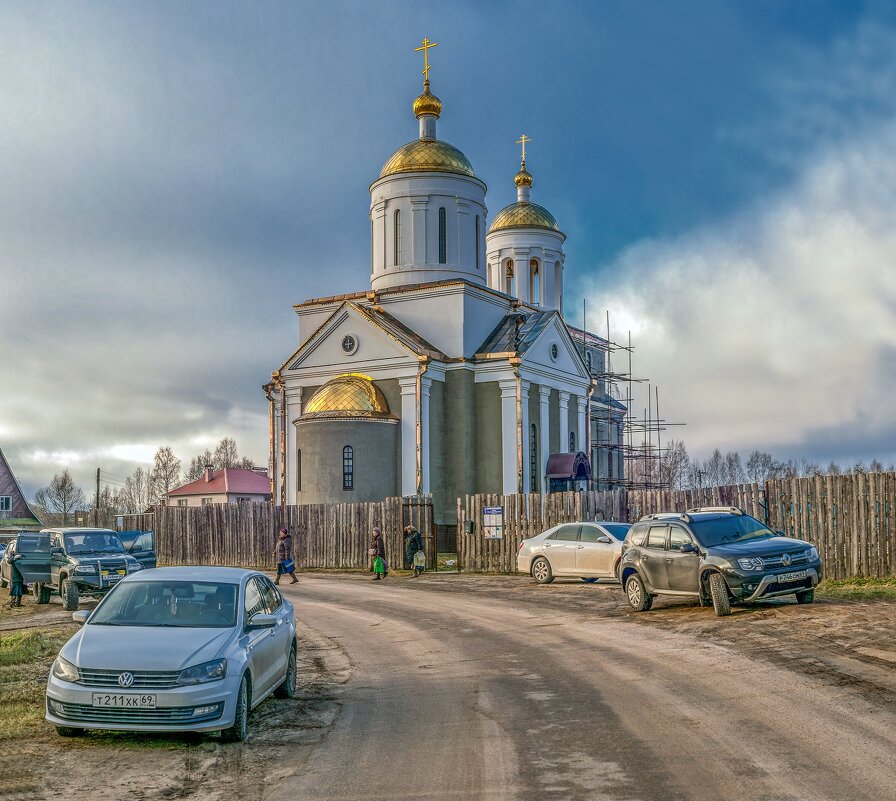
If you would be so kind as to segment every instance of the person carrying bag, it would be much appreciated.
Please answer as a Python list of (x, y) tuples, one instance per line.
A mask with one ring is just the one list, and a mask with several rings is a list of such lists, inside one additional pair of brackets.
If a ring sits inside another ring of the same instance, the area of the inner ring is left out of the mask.
[(277, 577), (274, 583), (279, 585), (281, 576), (287, 573), (291, 578), (291, 583), (297, 583), (298, 580), (295, 575), (295, 564), (292, 558), (292, 539), (286, 527), (282, 527), (279, 531), (278, 539), (274, 554), (277, 565)]
[(368, 554), (373, 557), (372, 562), (371, 569), (375, 574), (373, 580), (380, 580), (384, 578), (388, 575), (388, 564), (385, 558), (385, 553), (384, 542), (381, 529), (377, 527), (373, 529), (373, 538), (369, 549)]

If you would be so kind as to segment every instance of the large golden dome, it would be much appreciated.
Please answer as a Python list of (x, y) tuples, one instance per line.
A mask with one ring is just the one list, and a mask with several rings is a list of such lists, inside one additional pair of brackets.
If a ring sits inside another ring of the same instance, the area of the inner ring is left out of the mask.
[(489, 233), (505, 229), (528, 228), (538, 228), (551, 230), (561, 233), (558, 223), (551, 213), (540, 205), (528, 202), (517, 202), (507, 206), (497, 213), (490, 226)]
[(387, 161), (381, 171), (380, 178), (403, 172), (446, 172), (475, 177), (472, 166), (464, 154), (457, 148), (443, 141), (432, 139), (417, 139), (399, 148)]
[(354, 418), (361, 417), (370, 418), (391, 419), (388, 405), (382, 392), (369, 377), (358, 374), (343, 374), (331, 380), (316, 390), (307, 403), (301, 418), (302, 420), (328, 418)]

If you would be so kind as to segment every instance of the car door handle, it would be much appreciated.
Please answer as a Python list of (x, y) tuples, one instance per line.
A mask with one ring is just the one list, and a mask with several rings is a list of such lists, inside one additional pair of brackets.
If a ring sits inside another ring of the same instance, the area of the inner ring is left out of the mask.
[(546, 548), (550, 548), (551, 546), (551, 544), (549, 543), (544, 543), (544, 547)]
[(642, 560), (649, 560), (650, 556), (646, 554), (642, 554)]
[(577, 549), (583, 549), (584, 547), (584, 545), (579, 545), (578, 544)]

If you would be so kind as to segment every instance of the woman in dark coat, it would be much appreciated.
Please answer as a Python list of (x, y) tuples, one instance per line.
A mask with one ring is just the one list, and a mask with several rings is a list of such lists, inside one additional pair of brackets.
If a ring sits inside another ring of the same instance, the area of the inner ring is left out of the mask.
[(25, 583), (21, 572), (16, 564), (17, 561), (22, 558), (21, 555), (14, 555), (8, 558), (11, 569), (10, 582), (10, 607), (21, 607), (21, 600), (25, 593)]
[[(377, 527), (373, 529), (373, 536), (369, 551), (373, 561), (372, 568), (375, 574), (373, 580), (380, 580), (388, 575), (385, 553), (384, 541), (381, 529)], [(381, 572), (377, 570), (377, 559), (381, 560)]]
[(405, 529), (405, 568), (413, 568), (415, 578), (423, 571), (415, 562), (415, 556), (417, 552), (423, 550), (423, 542), (422, 535), (412, 524), (408, 524)]
[(281, 575), (288, 574), (291, 579), (291, 583), (296, 583), (298, 580), (295, 575), (295, 567), (292, 557), (292, 539), (286, 527), (282, 527), (279, 532), (274, 554), (277, 565), (277, 577), (274, 583), (279, 584)]

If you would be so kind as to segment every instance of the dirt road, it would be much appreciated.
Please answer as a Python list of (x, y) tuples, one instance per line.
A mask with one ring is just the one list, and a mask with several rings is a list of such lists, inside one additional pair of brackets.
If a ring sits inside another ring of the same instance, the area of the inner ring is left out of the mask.
[(724, 620), (690, 604), (661, 602), (648, 614), (631, 613), (618, 586), (559, 582), (543, 588), (520, 576), (430, 576), (371, 582), (366, 575), (305, 575), (297, 586), (284, 588), (298, 609), (302, 661), (299, 699), (266, 702), (253, 715), (249, 742), (238, 747), (173, 738), (142, 740), (94, 734), (80, 742), (52, 739), (23, 749), (54, 770), (37, 778), (22, 798), (63, 798), (64, 788), (80, 787), (79, 798), (303, 800), (352, 799), (578, 799), (834, 801), (893, 798), (896, 781), (896, 604), (887, 601), (765, 605), (739, 610)]

